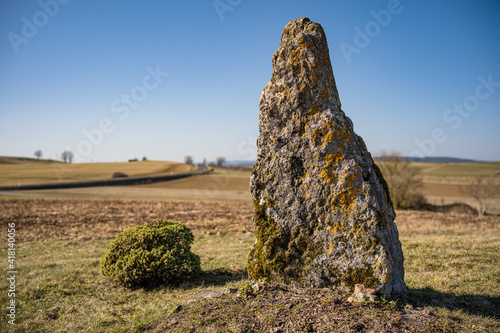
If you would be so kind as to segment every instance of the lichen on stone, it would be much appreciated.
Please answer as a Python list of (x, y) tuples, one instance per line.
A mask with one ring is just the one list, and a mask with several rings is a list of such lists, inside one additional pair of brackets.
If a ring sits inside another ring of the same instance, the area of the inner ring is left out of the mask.
[(331, 65), (325, 33), (322, 27), (306, 18), (301, 18), (286, 25), (282, 35), (280, 47), (273, 56), (273, 73), (261, 96), (259, 120), (258, 157), (252, 172), (250, 186), (255, 208), (254, 219), (256, 242), (249, 256), (248, 267), (249, 276), (256, 280), (265, 279), (272, 283), (283, 283), (317, 287), (340, 286), (351, 288), (360, 282), (388, 298), (406, 291), (403, 276), (403, 257), (394, 219), (395, 215), (385, 180), (375, 164), (362, 139), (354, 132), (352, 123), (342, 110)]

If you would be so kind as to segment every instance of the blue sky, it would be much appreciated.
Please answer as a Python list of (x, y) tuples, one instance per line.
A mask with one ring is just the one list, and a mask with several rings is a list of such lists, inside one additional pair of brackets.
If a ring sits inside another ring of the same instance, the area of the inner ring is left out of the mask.
[(51, 0), (31, 1), (4, 0), (0, 5), (0, 155), (33, 157), (35, 150), (41, 149), (45, 158), (57, 158), (65, 150), (74, 150), (78, 162), (124, 161), (134, 157), (161, 160), (183, 161), (185, 155), (192, 155), (196, 161), (224, 156), (229, 160), (247, 160), (255, 158), (260, 94), (271, 75), (271, 57), (278, 47), (283, 27), (291, 20), (305, 16), (322, 25), (327, 35), (334, 73), (343, 109), (353, 121), (356, 132), (363, 137), (370, 151), (375, 155), (382, 150), (397, 150), (405, 155), (424, 156), (446, 156), (500, 161), (500, 2), (493, 0), (406, 0), (374, 1), (362, 0), (258, 1), (254, 0), (142, 1)]

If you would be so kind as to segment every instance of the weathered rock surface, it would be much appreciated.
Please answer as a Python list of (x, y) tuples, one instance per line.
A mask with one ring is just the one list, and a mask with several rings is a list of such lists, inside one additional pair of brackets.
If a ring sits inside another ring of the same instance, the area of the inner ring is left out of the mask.
[(352, 122), (342, 111), (332, 70), (325, 33), (321, 26), (304, 17), (287, 24), (282, 34), (280, 47), (273, 56), (273, 73), (261, 96), (259, 122), (258, 157), (251, 176), (250, 187), (255, 207), (254, 225), (257, 240), (249, 256), (248, 271), (253, 280), (266, 279), (273, 283), (284, 283), (307, 287), (344, 286), (352, 290), (355, 284), (363, 284), (388, 298), (405, 292), (403, 257), (397, 229), (394, 222), (395, 214), (386, 184), (361, 138), (354, 133)]

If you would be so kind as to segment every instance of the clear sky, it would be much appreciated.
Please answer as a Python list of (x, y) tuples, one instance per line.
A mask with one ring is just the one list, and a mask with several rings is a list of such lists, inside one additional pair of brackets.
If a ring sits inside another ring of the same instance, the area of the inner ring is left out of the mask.
[(77, 162), (124, 161), (134, 157), (158, 160), (183, 161), (185, 155), (192, 155), (196, 161), (224, 156), (229, 160), (248, 160), (256, 157), (255, 141), (258, 134), (259, 97), (271, 74), (271, 57), (278, 47), (283, 27), (291, 20), (305, 16), (322, 25), (327, 35), (332, 63), (343, 110), (353, 121), (355, 131), (364, 138), (370, 151), (375, 155), (382, 150), (397, 150), (405, 155), (424, 156), (446, 156), (500, 161), (500, 2), (496, 0), (381, 0), (268, 1), (248, 0), (149, 1), (105, 0), (51, 0), (31, 1), (3, 0), (0, 5), (0, 155), (33, 157), (36, 150), (42, 150), (44, 158), (59, 158), (63, 150), (74, 150)]

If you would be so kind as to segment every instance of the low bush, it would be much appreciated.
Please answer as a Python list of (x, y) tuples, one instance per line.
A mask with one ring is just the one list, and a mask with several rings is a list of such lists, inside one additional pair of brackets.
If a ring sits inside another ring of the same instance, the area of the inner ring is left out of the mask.
[(102, 274), (127, 287), (147, 286), (175, 282), (184, 277), (198, 275), (201, 271), (200, 260), (199, 256), (191, 252), (191, 247), (194, 237), (189, 228), (181, 223), (163, 219), (156, 219), (150, 224), (128, 228), (124, 231), (108, 246), (105, 254), (102, 258), (100, 268)]
[(122, 172), (114, 172), (112, 176), (112, 178), (123, 178), (128, 177), (128, 175)]

